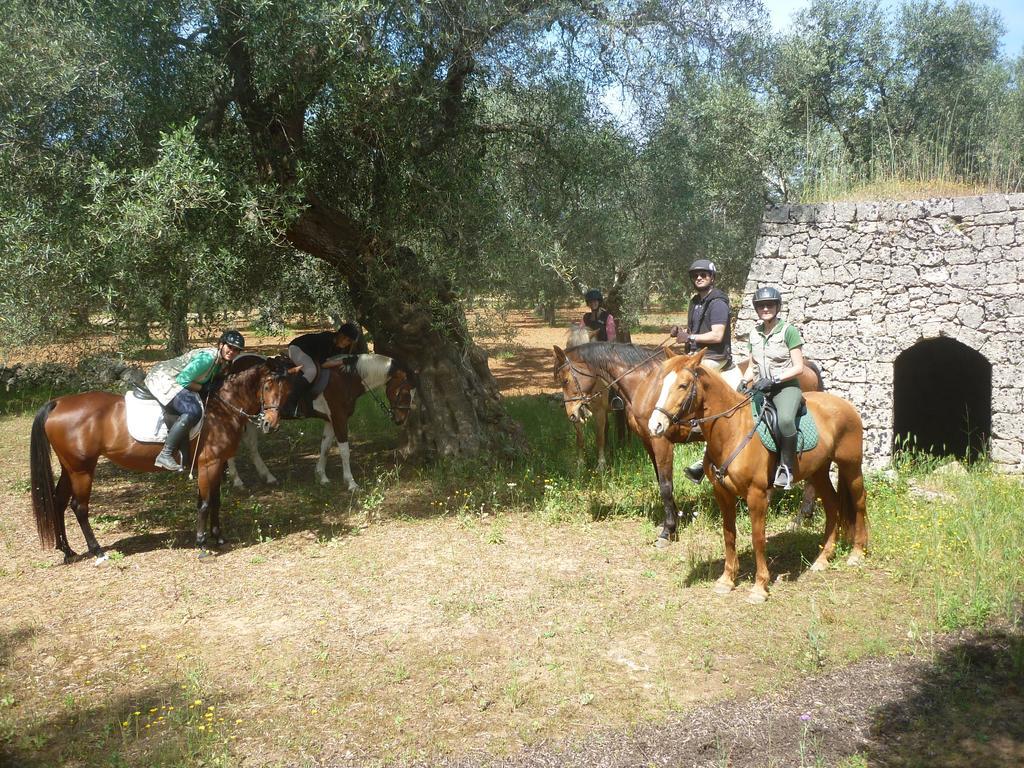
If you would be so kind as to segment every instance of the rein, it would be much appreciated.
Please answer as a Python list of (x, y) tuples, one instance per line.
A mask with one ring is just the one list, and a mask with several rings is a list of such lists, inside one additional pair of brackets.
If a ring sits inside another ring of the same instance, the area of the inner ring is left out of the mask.
[[(725, 460), (721, 466), (716, 466), (712, 463), (713, 473), (719, 484), (723, 483), (729, 466), (733, 461), (752, 439), (764, 417), (764, 408), (755, 420), (752, 428)], [(674, 415), (657, 405), (654, 409), (667, 417), (671, 424), (677, 424), (683, 421), (682, 415), (688, 411), (696, 395), (698, 371), (694, 373), (689, 392), (686, 398)], [(724, 411), (716, 414), (685, 420), (692, 429), (703, 423), (710, 422), (733, 414), (752, 400), (755, 391), (750, 391), (740, 402)]]
[[(571, 398), (563, 398), (563, 402), (571, 402), (582, 401), (586, 404), (600, 396), (599, 392), (588, 395), (582, 395), (582, 388), (576, 378), (577, 374), (591, 378), (602, 378), (595, 374), (591, 374), (577, 370), (567, 356), (565, 362), (556, 369), (556, 373), (567, 366), (573, 375), (573, 381), (580, 396)], [(672, 337), (668, 336), (656, 346), (653, 352), (635, 365), (625, 371), (617, 377), (606, 383), (609, 388), (613, 387), (619, 381), (657, 357)]]

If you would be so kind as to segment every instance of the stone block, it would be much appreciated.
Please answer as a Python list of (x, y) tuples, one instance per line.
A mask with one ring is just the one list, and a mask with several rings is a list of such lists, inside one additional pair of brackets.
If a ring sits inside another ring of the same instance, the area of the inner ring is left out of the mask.
[(856, 204), (856, 219), (858, 222), (877, 221), (879, 218), (878, 210), (879, 206), (875, 203), (861, 202)]
[(764, 215), (764, 219), (766, 222), (779, 223), (789, 221), (791, 206), (789, 205), (778, 205), (767, 209)]
[(1017, 216), (1012, 211), (1003, 211), (1001, 212), (980, 214), (974, 218), (975, 225), (1011, 224), (1016, 222)]
[(857, 204), (850, 202), (839, 202), (834, 204), (833, 214), (835, 222), (852, 222), (856, 220), (857, 216)]
[(982, 208), (984, 213), (990, 213), (1009, 210), (1005, 194), (991, 194), (982, 196), (981, 200)]
[(895, 218), (902, 221), (922, 219), (928, 214), (923, 203), (919, 201), (905, 201), (897, 204), (895, 208)]
[(985, 211), (984, 205), (980, 196), (964, 197), (953, 199), (953, 214), (959, 216), (972, 217)]
[(1009, 224), (998, 227), (995, 232), (994, 238), (994, 242), (999, 245), (1006, 246), (1011, 246), (1015, 244), (1015, 237), (1014, 226)]
[(1024, 210), (1024, 193), (1015, 193), (1006, 195), (1007, 204), (1009, 209), (1015, 211), (1020, 210)]

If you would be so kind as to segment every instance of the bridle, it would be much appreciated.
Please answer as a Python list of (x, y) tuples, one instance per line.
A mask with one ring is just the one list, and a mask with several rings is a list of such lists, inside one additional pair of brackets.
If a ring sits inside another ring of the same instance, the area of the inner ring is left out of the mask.
[[(370, 389), (366, 386), (365, 382), (361, 379), (364, 388), (371, 396), (374, 401), (382, 411), (388, 414), (393, 422), (398, 424), (397, 416), (396, 412), (405, 411), (407, 419), (412, 409), (413, 395), (411, 381), (409, 387), (404, 397), (400, 397), (397, 403), (393, 406), (378, 396), (374, 390)], [(385, 392), (387, 388), (387, 382), (385, 382)]]
[(594, 392), (588, 395), (584, 395), (582, 388), (576, 375), (584, 376), (595, 379), (599, 378), (595, 374), (589, 373), (576, 369), (567, 357), (564, 363), (556, 368), (555, 373), (559, 373), (563, 368), (568, 367), (572, 377), (578, 396), (569, 398), (563, 397), (563, 403), (582, 401), (584, 405), (600, 396), (600, 393)]
[[(576, 375), (586, 376), (593, 379), (602, 378), (595, 374), (587, 373), (576, 369), (569, 358), (565, 356), (565, 361), (555, 369), (555, 375), (567, 366), (572, 374), (577, 393), (581, 396), (572, 398), (563, 398), (564, 403), (583, 401), (584, 405), (600, 396), (600, 392), (595, 392), (588, 395), (582, 395), (582, 389)], [(615, 386), (619, 381), (648, 363), (664, 351), (664, 347), (672, 337), (668, 337), (657, 345), (652, 353), (607, 383), (608, 388)]]
[(268, 405), (266, 401), (266, 392), (273, 379), (283, 378), (286, 374), (278, 374), (272, 371), (270, 377), (264, 375), (260, 390), (260, 408), (257, 413), (251, 414), (222, 397), (219, 391), (214, 393), (214, 397), (235, 413), (242, 416), (265, 434), (271, 432), (271, 426), (266, 417), (267, 412), (280, 410), (281, 399), (279, 396), (276, 404)]
[(659, 406), (655, 406), (653, 410), (661, 413), (669, 419), (670, 424), (679, 424), (685, 421), (692, 430), (704, 423), (710, 422), (733, 414), (751, 400), (753, 392), (748, 393), (739, 403), (722, 412), (708, 416), (698, 417), (693, 417), (689, 419), (684, 419), (684, 414), (688, 413), (693, 404), (697, 391), (697, 378), (701, 371), (699, 367), (692, 371), (692, 380), (686, 397), (674, 414)]

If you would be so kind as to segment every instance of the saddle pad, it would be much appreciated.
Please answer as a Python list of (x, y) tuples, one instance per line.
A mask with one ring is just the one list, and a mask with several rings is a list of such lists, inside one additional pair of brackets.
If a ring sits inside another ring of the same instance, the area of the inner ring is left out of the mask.
[[(136, 398), (133, 391), (128, 391), (124, 396), (126, 411), (126, 420), (129, 433), (134, 440), (145, 443), (161, 443), (165, 440), (168, 430), (165, 422), (163, 408), (157, 400)], [(191, 429), (190, 439), (196, 439), (202, 427), (202, 420)]]
[[(815, 448), (818, 441), (818, 433), (814, 419), (809, 408), (803, 406), (798, 414), (797, 419), (798, 434), (797, 439), (797, 452), (801, 453)], [(777, 452), (776, 443), (765, 422), (759, 422), (757, 431), (764, 446), (771, 452)], [(751, 407), (753, 418), (757, 421), (764, 403), (763, 395), (751, 399)]]

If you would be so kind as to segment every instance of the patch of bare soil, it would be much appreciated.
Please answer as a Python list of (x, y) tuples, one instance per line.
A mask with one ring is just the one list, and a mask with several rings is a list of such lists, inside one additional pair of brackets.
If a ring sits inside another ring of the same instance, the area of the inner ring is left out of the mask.
[(770, 766), (877, 766), (881, 768), (967, 768), (971, 766), (1018, 768), (1024, 764), (1024, 638), (1017, 630), (984, 634), (960, 633), (937, 638), (932, 655), (870, 658), (766, 696), (746, 697), (698, 709), (656, 725), (646, 725), (627, 731), (602, 731), (571, 745), (544, 745), (502, 760), (482, 756), (443, 762), (450, 768), (489, 766), (505, 768), (673, 766), (751, 768)]

